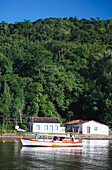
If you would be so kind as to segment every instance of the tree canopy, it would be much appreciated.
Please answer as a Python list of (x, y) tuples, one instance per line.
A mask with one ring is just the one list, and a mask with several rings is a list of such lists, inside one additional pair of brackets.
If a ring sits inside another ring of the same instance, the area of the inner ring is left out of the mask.
[(17, 22), (13, 24), (9, 24), (4, 21), (0, 22), (0, 123), (4, 124), (5, 119), (10, 121), (6, 125), (11, 124), (10, 120), (20, 120), (21, 123), (25, 121), (27, 125), (28, 118), (32, 116), (55, 117), (59, 117), (62, 122), (67, 121), (70, 119), (81, 119), (88, 120), (93, 119), (108, 124), (112, 121), (112, 19), (103, 20), (92, 18), (88, 20), (84, 18), (80, 20), (76, 17), (71, 17), (69, 18), (53, 18), (39, 19), (35, 22), (31, 22), (28, 20), (24, 20), (24, 22)]

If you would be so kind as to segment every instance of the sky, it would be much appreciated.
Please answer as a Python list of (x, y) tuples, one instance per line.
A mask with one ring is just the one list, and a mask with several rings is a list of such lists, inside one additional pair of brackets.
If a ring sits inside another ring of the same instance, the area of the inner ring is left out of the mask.
[(54, 18), (63, 18), (67, 17), (67, 18), (76, 16), (79, 20), (83, 18), (90, 19), (91, 17), (96, 19), (96, 17), (98, 17), (103, 20), (106, 20), (112, 18), (112, 0), (0, 0), (0, 24), (3, 20), (4, 21), (8, 23), (22, 22), (25, 20), (29, 20), (32, 22), (37, 20), (41, 18), (41, 19), (50, 18), (50, 17)]

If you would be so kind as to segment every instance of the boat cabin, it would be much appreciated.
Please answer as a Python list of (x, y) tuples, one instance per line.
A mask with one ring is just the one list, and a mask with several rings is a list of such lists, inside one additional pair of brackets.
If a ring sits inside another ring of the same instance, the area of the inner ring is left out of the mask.
[(73, 139), (72, 137), (68, 135), (69, 136), (65, 135), (54, 135), (40, 134), (35, 134), (35, 140), (40, 141), (50, 141), (54, 142), (58, 141), (67, 142), (73, 142), (74, 141), (74, 137)]

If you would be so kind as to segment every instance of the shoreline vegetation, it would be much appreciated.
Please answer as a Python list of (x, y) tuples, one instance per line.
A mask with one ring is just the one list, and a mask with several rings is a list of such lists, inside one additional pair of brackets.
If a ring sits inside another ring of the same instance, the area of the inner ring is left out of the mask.
[[(29, 132), (20, 132), (14, 131), (12, 132), (0, 131), (0, 138), (21, 138), (22, 137), (35, 138), (35, 133)], [(81, 140), (85, 139), (96, 140), (112, 140), (112, 135), (106, 136), (108, 135), (102, 135), (90, 134), (92, 135), (88, 134), (84, 135), (85, 134), (78, 134), (72, 133), (72, 135), (74, 135), (76, 139), (80, 139)], [(69, 133), (65, 133), (64, 136), (65, 134), (69, 135)], [(54, 133), (53, 135), (55, 135)]]

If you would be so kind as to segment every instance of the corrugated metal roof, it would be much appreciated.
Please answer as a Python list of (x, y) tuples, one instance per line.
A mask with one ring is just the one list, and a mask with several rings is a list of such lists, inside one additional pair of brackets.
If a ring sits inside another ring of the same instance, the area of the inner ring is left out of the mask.
[(59, 118), (43, 117), (30, 117), (30, 121), (33, 123), (61, 123), (59, 119)]

